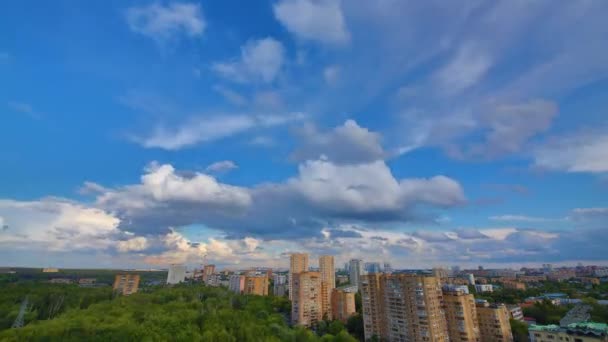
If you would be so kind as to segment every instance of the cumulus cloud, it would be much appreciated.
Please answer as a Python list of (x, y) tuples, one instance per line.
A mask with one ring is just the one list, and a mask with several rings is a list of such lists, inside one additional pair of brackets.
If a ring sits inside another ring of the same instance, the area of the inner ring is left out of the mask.
[(328, 132), (320, 132), (314, 125), (308, 124), (296, 132), (302, 146), (295, 151), (291, 156), (296, 160), (313, 160), (323, 156), (329, 160), (339, 164), (348, 164), (368, 162), (385, 159), (387, 156), (381, 144), (381, 137), (379, 133), (372, 132), (365, 128), (361, 127), (353, 120), (346, 120), (343, 125), (339, 126)]
[(148, 248), (149, 246), (148, 240), (144, 237), (136, 237), (131, 239), (119, 241), (115, 244), (118, 251), (123, 252), (138, 251), (142, 251)]
[(177, 37), (178, 35), (183, 34), (190, 37), (194, 37), (202, 35), (206, 27), (206, 23), (203, 17), (200, 5), (191, 3), (171, 3), (165, 6), (158, 3), (154, 3), (146, 6), (128, 8), (126, 14), (127, 23), (132, 31), (152, 38), (160, 42)]
[(316, 41), (327, 44), (336, 45), (340, 45), (346, 43), (351, 39), (349, 34), (339, 0), (282, 0), (275, 4), (273, 8), (276, 19), (289, 31), (297, 37), (306, 40)]
[(31, 201), (0, 200), (0, 215), (3, 219), (3, 224), (10, 228), (0, 231), (0, 244), (5, 248), (12, 247), (31, 248), (35, 247), (50, 250), (72, 250), (87, 249), (98, 250), (106, 248), (111, 245), (114, 238), (119, 232), (118, 228), (120, 221), (117, 217), (105, 211), (66, 200), (54, 198), (48, 198), (43, 200)]
[(238, 165), (232, 161), (228, 160), (223, 160), (225, 161), (221, 161), (215, 162), (209, 165), (205, 170), (208, 172), (224, 172), (238, 168)]
[(437, 176), (426, 179), (395, 179), (387, 165), (382, 161), (353, 165), (338, 165), (326, 160), (311, 160), (300, 165), (298, 175), (280, 183), (265, 183), (249, 188), (239, 187), (221, 183), (209, 175), (198, 173), (183, 176), (170, 165), (154, 165), (147, 169), (140, 184), (109, 190), (98, 195), (96, 205), (116, 213), (122, 220), (121, 229), (140, 233), (157, 233), (166, 231), (167, 227), (177, 227), (194, 224), (200, 224), (220, 230), (233, 237), (258, 237), (271, 238), (319, 235), (320, 229), (333, 220), (378, 221), (383, 222), (416, 220), (434, 214), (425, 212), (424, 208), (445, 208), (462, 204), (465, 200), (464, 192), (459, 183), (445, 176)]
[(608, 172), (608, 130), (604, 129), (589, 129), (562, 136), (553, 137), (546, 142), (538, 145), (533, 151), (534, 164), (538, 167), (550, 170), (563, 171), (573, 173), (594, 173), (596, 174)]
[(283, 115), (247, 115), (243, 114), (211, 116), (200, 116), (194, 117), (180, 125), (174, 128), (169, 128), (162, 125), (157, 126), (150, 135), (143, 137), (131, 137), (134, 141), (147, 148), (160, 148), (168, 150), (177, 150), (201, 143), (210, 142), (246, 132), (255, 129), (263, 129), (286, 124), (295, 121), (302, 120), (305, 116), (301, 113), (292, 113)]
[(239, 59), (235, 61), (216, 63), (213, 66), (213, 70), (223, 77), (238, 83), (256, 82), (269, 83), (275, 80), (284, 64), (284, 48), (282, 43), (273, 38), (268, 37), (258, 40), (251, 40), (241, 47), (241, 54)]

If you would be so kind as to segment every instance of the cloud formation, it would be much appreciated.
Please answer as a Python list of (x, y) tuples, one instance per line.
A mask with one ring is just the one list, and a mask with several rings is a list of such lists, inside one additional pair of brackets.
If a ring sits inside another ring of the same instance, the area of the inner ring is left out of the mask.
[(153, 3), (146, 6), (127, 8), (126, 15), (127, 23), (132, 31), (149, 37), (159, 42), (175, 38), (182, 34), (190, 37), (194, 37), (202, 35), (206, 27), (206, 22), (203, 17), (200, 5), (191, 3), (170, 3), (165, 6), (158, 3)]
[(282, 0), (275, 4), (273, 8), (276, 19), (290, 32), (300, 39), (320, 42), (325, 44), (336, 45), (341, 45), (346, 43), (350, 40), (350, 36), (341, 7), (341, 2), (338, 0)]
[(259, 40), (251, 40), (241, 47), (241, 53), (240, 58), (235, 61), (215, 63), (212, 68), (216, 72), (221, 76), (229, 80), (240, 83), (254, 82), (267, 83), (272, 83), (279, 74), (284, 63), (284, 48), (282, 43), (271, 37), (267, 37)]
[(238, 165), (232, 161), (228, 160), (223, 160), (225, 161), (221, 161), (215, 162), (209, 165), (205, 170), (212, 173), (215, 172), (224, 172), (238, 168)]

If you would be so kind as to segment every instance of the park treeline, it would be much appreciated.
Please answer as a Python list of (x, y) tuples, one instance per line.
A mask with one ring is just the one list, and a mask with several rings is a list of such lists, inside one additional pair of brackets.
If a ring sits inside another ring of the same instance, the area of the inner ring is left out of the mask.
[[(113, 293), (110, 287), (90, 288), (81, 288), (75, 285), (19, 284), (4, 284), (0, 289), (0, 341), (216, 341), (220, 342), (243, 341), (356, 341), (339, 321), (321, 323), (315, 331), (301, 327), (289, 327), (290, 302), (286, 298), (267, 296), (237, 295), (224, 288), (214, 288), (201, 285), (182, 285), (174, 287), (149, 287), (138, 293), (130, 296), (120, 296)], [(23, 328), (11, 328), (26, 296), (28, 303)]]

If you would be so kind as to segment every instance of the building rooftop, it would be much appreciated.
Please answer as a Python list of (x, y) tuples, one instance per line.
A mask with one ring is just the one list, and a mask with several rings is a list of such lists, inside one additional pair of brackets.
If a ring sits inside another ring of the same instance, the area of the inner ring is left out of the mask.
[(567, 330), (570, 331), (586, 335), (591, 334), (601, 336), (608, 336), (608, 324), (604, 323), (586, 322), (580, 323), (573, 323), (568, 325)]

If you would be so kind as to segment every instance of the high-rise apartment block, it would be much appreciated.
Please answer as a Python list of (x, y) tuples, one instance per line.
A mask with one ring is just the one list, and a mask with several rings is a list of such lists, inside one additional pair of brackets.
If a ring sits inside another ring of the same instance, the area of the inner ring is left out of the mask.
[(353, 292), (346, 291), (342, 289), (333, 289), (331, 296), (331, 308), (332, 318), (343, 322), (347, 321), (349, 317), (356, 313), (355, 300), (355, 293)]
[(490, 304), (484, 300), (477, 300), (476, 309), (477, 311), (479, 324), (481, 341), (508, 342), (513, 341), (513, 338), (509, 321), (510, 315), (507, 307), (503, 304)]
[(290, 264), (288, 284), (289, 294), (289, 299), (293, 301), (293, 275), (298, 273), (305, 272), (309, 271), (309, 261), (308, 254), (304, 253), (295, 253), (290, 255)]
[(443, 307), (443, 296), (439, 280), (434, 277), (400, 274), (371, 274), (362, 276), (360, 286), (362, 293), (364, 327), (366, 340), (374, 336), (391, 341), (449, 341), (447, 324)]
[(243, 275), (231, 275), (229, 279), (229, 290), (234, 292), (238, 294), (242, 294), (244, 292), (245, 286), (245, 276)]
[(178, 264), (172, 264), (169, 268), (167, 280), (167, 284), (177, 284), (183, 282), (185, 279), (186, 272), (186, 268), (184, 265)]
[(463, 291), (446, 291), (444, 287), (444, 303), (446, 320), (448, 325), (448, 331), (451, 341), (458, 341), (477, 342), (481, 341), (475, 299), (473, 295)]
[(361, 276), (365, 273), (363, 269), (363, 261), (358, 259), (351, 259), (349, 262), (349, 280), (351, 285), (357, 287), (358, 289)]
[(205, 278), (215, 273), (215, 265), (211, 264), (207, 265), (205, 265), (203, 269), (203, 274)]
[(284, 296), (286, 292), (287, 280), (287, 276), (282, 274), (273, 274), (273, 294), (276, 296)]
[(322, 307), (322, 317), (329, 319), (332, 319), (332, 306), (331, 300), (332, 292), (335, 287), (335, 276), (334, 261), (334, 257), (326, 255), (319, 257), (319, 269), (321, 276), (321, 285)]
[(291, 316), (293, 324), (308, 326), (312, 326), (323, 319), (322, 300), (322, 294), (321, 290), (322, 284), (320, 272), (308, 272), (291, 273), (292, 282), (290, 287), (292, 292), (290, 292), (292, 303), (292, 311)]
[(138, 290), (140, 279), (140, 275), (136, 274), (116, 274), (113, 286), (113, 290), (124, 295), (129, 295), (137, 292)]
[(244, 287), (244, 294), (251, 294), (264, 296), (268, 295), (268, 277), (264, 274), (265, 275), (245, 276)]

